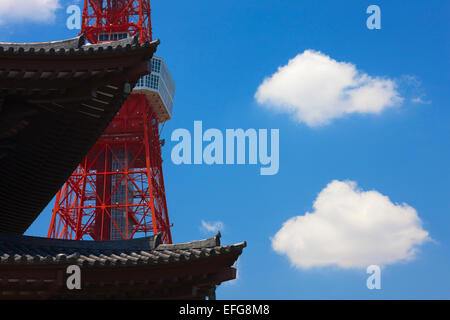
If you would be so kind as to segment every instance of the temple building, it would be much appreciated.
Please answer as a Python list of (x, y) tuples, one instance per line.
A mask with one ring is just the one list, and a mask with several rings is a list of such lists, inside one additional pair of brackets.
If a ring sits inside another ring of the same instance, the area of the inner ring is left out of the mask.
[[(220, 234), (210, 239), (177, 244), (161, 244), (159, 235), (129, 240), (97, 241), (80, 241), (40, 238), (0, 233), (0, 299), (8, 298), (13, 299), (27, 298), (38, 299), (201, 299), (207, 298), (214, 299), (216, 286), (225, 281), (236, 278), (236, 270), (232, 266), (242, 252), (246, 243), (224, 246), (220, 245)], [(69, 290), (67, 284), (67, 268), (71, 265), (79, 265), (81, 272), (81, 288)]]
[[(0, 43), (0, 204), (0, 299), (77, 299), (203, 299), (207, 297), (214, 300), (216, 285), (236, 277), (236, 270), (232, 267), (246, 245), (245, 241), (234, 245), (220, 245), (220, 234), (210, 239), (178, 244), (163, 244), (160, 235), (129, 240), (89, 241), (62, 240), (23, 236), (23, 234), (54, 196), (99, 138), (138, 82), (141, 77), (151, 73), (149, 63), (160, 41), (140, 43), (136, 37), (130, 37), (111, 42), (86, 44), (84, 35), (69, 40), (38, 43)], [(81, 268), (81, 289), (69, 289), (66, 282), (68, 277), (67, 268), (74, 265)]]

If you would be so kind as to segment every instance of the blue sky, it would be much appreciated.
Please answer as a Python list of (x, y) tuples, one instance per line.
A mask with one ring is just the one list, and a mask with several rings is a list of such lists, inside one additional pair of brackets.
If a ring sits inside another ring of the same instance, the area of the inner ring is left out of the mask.
[[(173, 119), (166, 124), (162, 136), (167, 140), (163, 152), (166, 192), (174, 242), (190, 241), (213, 235), (201, 228), (202, 222), (223, 222), (222, 241), (225, 245), (246, 240), (248, 245), (238, 262), (239, 278), (220, 287), (216, 295), (221, 299), (385, 299), (450, 298), (450, 233), (450, 148), (449, 72), (449, 5), (447, 1), (283, 1), (156, 1), (152, 3), (154, 38), (162, 39), (157, 54), (165, 59), (177, 87)], [(367, 290), (365, 268), (344, 268), (333, 264), (308, 269), (295, 267), (288, 256), (272, 249), (272, 239), (290, 218), (314, 211), (313, 202), (332, 180), (356, 182), (361, 191), (374, 190), (388, 197), (393, 204), (407, 204), (414, 209), (432, 240), (420, 244), (413, 260), (388, 263), (382, 270), (382, 290)], [(394, 81), (404, 102), (394, 107), (386, 108), (378, 114), (346, 114), (320, 126), (311, 126), (280, 109), (262, 107), (255, 99), (255, 93), (264, 80), (305, 50), (319, 51), (334, 60), (353, 64), (361, 73)], [(176, 143), (170, 141), (170, 135), (177, 127), (193, 130), (193, 120), (202, 120), (204, 128), (231, 128), (280, 129), (280, 171), (274, 176), (260, 176), (259, 165), (174, 165), (171, 161), (171, 150)], [(77, 1), (59, 1), (61, 8), (56, 10), (55, 20), (34, 22), (29, 19), (0, 24), (0, 42), (38, 42), (74, 37), (79, 30), (67, 30), (65, 8)], [(53, 201), (25, 234), (46, 236)], [(381, 7), (381, 30), (368, 30), (366, 8), (373, 3)], [(422, 103), (413, 102), (420, 96)]]

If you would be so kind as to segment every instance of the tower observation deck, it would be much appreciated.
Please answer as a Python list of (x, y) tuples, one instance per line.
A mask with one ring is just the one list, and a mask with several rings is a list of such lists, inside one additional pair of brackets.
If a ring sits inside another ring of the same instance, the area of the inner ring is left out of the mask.
[(161, 57), (154, 56), (151, 60), (151, 74), (141, 77), (131, 93), (138, 94), (144, 94), (149, 101), (153, 111), (157, 117), (158, 121), (161, 123), (171, 119), (174, 101), (175, 85), (171, 77), (166, 65)]

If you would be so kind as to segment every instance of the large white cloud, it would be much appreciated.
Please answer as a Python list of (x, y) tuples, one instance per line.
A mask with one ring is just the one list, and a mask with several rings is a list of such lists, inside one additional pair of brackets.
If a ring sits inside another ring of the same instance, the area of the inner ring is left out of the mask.
[(329, 123), (333, 119), (351, 113), (379, 113), (386, 108), (401, 104), (402, 100), (396, 89), (396, 82), (390, 79), (370, 76), (360, 71), (351, 63), (339, 62), (322, 53), (311, 50), (306, 50), (289, 61), (287, 65), (278, 68), (277, 72), (264, 80), (257, 90), (255, 97), (258, 103), (283, 111), (292, 113), (298, 121), (303, 122), (310, 126), (315, 126)]
[(363, 191), (358, 189), (355, 182), (347, 181), (343, 182), (335, 180), (328, 184), (319, 194), (313, 205), (313, 212), (300, 216), (294, 217), (285, 222), (282, 227), (272, 239), (272, 248), (278, 253), (287, 255), (293, 265), (303, 269), (333, 265), (343, 268), (365, 268), (370, 265), (374, 264), (382, 266), (412, 259), (417, 251), (417, 246), (429, 240), (428, 232), (422, 229), (421, 222), (415, 209), (405, 204), (393, 204), (389, 198), (376, 191)]
[(55, 11), (60, 7), (59, 0), (0, 0), (0, 23), (11, 22), (20, 22), (24, 20), (40, 22), (52, 21), (55, 17)]

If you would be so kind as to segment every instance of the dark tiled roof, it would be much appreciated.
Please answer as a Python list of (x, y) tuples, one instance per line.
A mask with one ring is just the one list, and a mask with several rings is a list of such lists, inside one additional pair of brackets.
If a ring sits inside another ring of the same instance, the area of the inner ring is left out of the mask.
[(23, 54), (30, 55), (55, 54), (59, 55), (78, 54), (87, 54), (128, 50), (132, 50), (133, 48), (148, 47), (159, 44), (159, 40), (151, 42), (146, 42), (140, 45), (137, 36), (123, 39), (116, 41), (104, 42), (97, 44), (85, 44), (85, 35), (82, 35), (74, 38), (60, 41), (56, 41), (35, 43), (8, 43), (0, 42), (0, 55), (19, 55)]
[(220, 246), (220, 234), (208, 239), (178, 244), (160, 244), (160, 235), (149, 237), (128, 240), (110, 241), (84, 241), (60, 240), (0, 233), (0, 265), (32, 265), (65, 264), (77, 264), (84, 267), (130, 266), (164, 264), (191, 261), (211, 257), (232, 254), (240, 254), (245, 246), (246, 242), (224, 246)]

